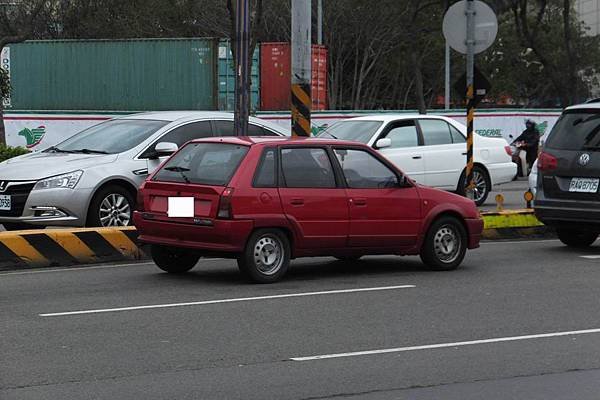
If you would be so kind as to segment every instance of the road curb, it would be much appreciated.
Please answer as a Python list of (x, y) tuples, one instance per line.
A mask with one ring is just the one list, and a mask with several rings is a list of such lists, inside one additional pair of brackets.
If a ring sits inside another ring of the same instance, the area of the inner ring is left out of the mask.
[[(50, 267), (58, 267), (115, 262), (143, 260), (149, 258), (137, 244), (137, 231), (135, 227), (116, 228), (47, 229), (26, 231), (0, 232), (0, 271), (31, 268)], [(483, 240), (524, 239), (552, 237), (553, 231), (539, 222), (530, 208), (525, 210), (509, 210), (500, 212), (482, 213), (484, 224)]]
[(50, 229), (23, 231), (0, 232), (0, 271), (29, 268), (52, 267), (93, 264), (120, 261), (132, 261), (146, 259), (145, 255), (136, 243), (137, 233), (135, 227), (126, 227), (122, 228), (93, 228), (71, 229)]

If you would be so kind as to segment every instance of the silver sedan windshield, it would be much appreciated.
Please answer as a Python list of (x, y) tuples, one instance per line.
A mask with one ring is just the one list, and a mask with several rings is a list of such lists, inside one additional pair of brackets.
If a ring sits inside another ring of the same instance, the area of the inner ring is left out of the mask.
[(138, 145), (155, 133), (159, 129), (167, 124), (167, 121), (135, 119), (115, 119), (91, 127), (73, 136), (48, 150), (53, 151), (79, 153), (98, 153), (117, 154), (131, 149)]

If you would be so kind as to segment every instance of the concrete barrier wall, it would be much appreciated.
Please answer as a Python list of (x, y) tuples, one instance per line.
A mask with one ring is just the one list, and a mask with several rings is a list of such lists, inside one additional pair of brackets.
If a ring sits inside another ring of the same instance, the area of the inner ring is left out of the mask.
[[(5, 122), (7, 133), (7, 143), (11, 146), (24, 146), (34, 151), (41, 150), (56, 144), (82, 130), (112, 118), (130, 114), (130, 112), (54, 112), (32, 111), (7, 111), (5, 115)], [(510, 135), (515, 137), (525, 129), (524, 123), (526, 119), (531, 119), (537, 122), (543, 132), (549, 132), (560, 115), (560, 110), (555, 109), (543, 110), (484, 110), (476, 112), (475, 131), (482, 136), (503, 137), (511, 142)], [(312, 118), (313, 132), (317, 133), (322, 126), (334, 124), (338, 120), (377, 113), (412, 113), (410, 111), (327, 111), (313, 113)], [(256, 116), (281, 125), (286, 128), (290, 128), (290, 112), (260, 112)], [(432, 110), (430, 114), (445, 115), (465, 124), (464, 110)]]

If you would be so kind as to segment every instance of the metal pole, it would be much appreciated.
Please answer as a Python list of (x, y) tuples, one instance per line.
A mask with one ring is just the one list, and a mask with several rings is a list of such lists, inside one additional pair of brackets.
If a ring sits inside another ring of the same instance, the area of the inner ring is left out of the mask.
[(311, 0), (292, 0), (292, 65), (291, 88), (291, 104), (292, 136), (310, 136), (311, 132), (311, 38)]
[(466, 78), (467, 86), (467, 143), (466, 176), (466, 193), (468, 198), (473, 199), (474, 195), (473, 168), (473, 140), (474, 118), (475, 101), (474, 100), (474, 57), (475, 35), (475, 16), (473, 0), (467, 0), (465, 13), (467, 17), (467, 38), (466, 42), (467, 46)]
[(323, 37), (322, 33), (323, 23), (323, 9), (322, 0), (318, 0), (317, 21), (317, 30), (318, 28), (317, 37), (317, 43), (320, 45), (324, 44), (323, 43)]
[(445, 98), (444, 100), (445, 108), (447, 111), (450, 107), (450, 46), (446, 40), (445, 49)]
[(247, 136), (248, 132), (249, 108), (249, 46), (249, 0), (237, 0), (235, 12), (236, 28), (236, 32), (234, 44), (236, 50), (235, 65), (235, 77), (236, 81), (235, 92), (235, 105), (234, 122), (236, 135), (241, 136)]

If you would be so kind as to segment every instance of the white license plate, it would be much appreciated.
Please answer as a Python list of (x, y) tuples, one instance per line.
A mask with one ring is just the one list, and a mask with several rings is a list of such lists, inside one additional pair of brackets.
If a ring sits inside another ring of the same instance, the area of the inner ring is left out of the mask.
[(10, 211), (11, 209), (11, 196), (7, 195), (0, 195), (0, 210), (6, 211)]
[(596, 193), (598, 190), (600, 179), (596, 178), (572, 178), (570, 183), (569, 192), (594, 193)]
[(168, 217), (175, 218), (180, 218), (187, 217), (189, 218), (194, 217), (194, 197), (168, 197)]

